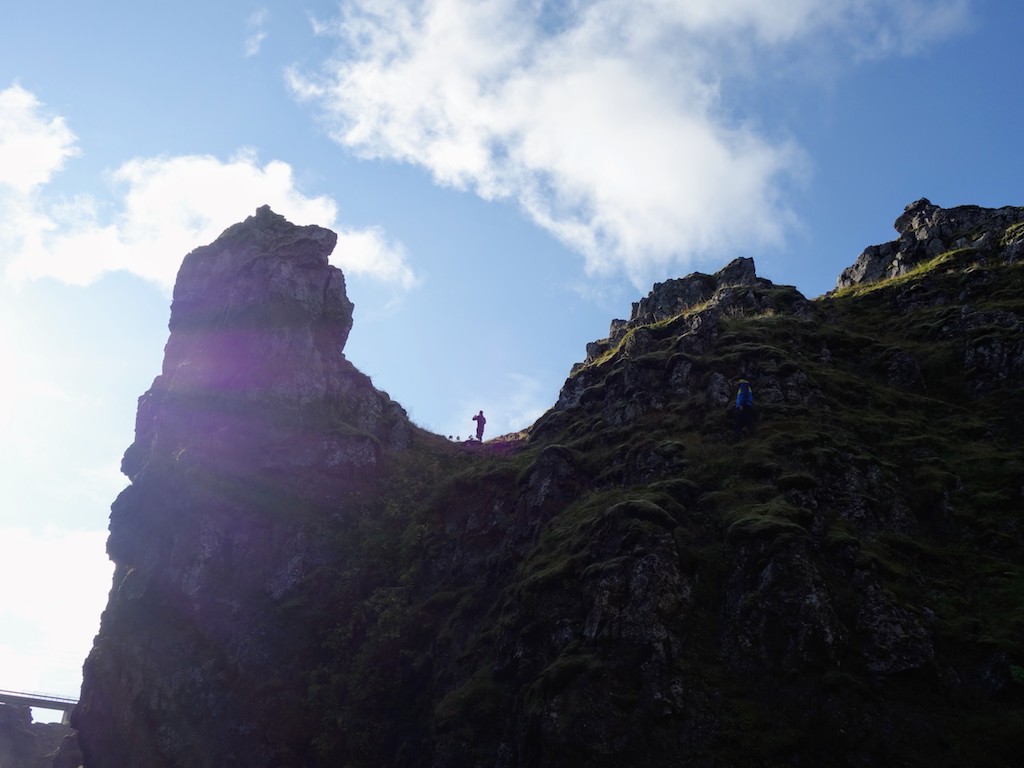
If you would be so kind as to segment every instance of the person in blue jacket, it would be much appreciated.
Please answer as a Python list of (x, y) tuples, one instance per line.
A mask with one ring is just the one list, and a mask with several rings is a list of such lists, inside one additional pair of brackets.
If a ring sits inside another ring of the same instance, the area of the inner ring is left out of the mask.
[(750, 383), (745, 379), (739, 379), (735, 403), (735, 429), (734, 436), (738, 439), (741, 432), (745, 429), (752, 433), (754, 432), (754, 405), (753, 392)]

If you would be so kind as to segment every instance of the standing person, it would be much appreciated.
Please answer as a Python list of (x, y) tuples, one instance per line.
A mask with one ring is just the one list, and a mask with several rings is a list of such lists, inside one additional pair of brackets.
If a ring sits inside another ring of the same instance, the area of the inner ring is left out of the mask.
[(735, 426), (734, 437), (738, 439), (742, 430), (754, 431), (754, 404), (752, 388), (747, 379), (739, 379), (735, 403)]
[(482, 410), (476, 415), (472, 419), (477, 422), (476, 431), (476, 436), (477, 440), (482, 442), (482, 438), (486, 421)]

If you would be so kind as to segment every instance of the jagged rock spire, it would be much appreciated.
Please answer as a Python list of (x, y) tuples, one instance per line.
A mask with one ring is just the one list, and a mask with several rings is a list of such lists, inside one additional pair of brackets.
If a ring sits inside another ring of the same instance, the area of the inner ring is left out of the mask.
[[(203, 457), (249, 467), (301, 460), (313, 466), (338, 453), (334, 438), (324, 438), (313, 446), (308, 433), (320, 433), (333, 418), (388, 444), (402, 443), (408, 430), (405, 413), (344, 358), (343, 349), (352, 326), (354, 306), (347, 296), (343, 273), (327, 261), (336, 244), (337, 234), (319, 226), (296, 226), (264, 205), (252, 216), (228, 229), (214, 242), (186, 255), (176, 281), (162, 372), (140, 402), (134, 445), (127, 451), (122, 469), (133, 479), (151, 459)], [(373, 463), (369, 442), (360, 451), (341, 451), (357, 464)], [(300, 438), (310, 445), (296, 445)]]

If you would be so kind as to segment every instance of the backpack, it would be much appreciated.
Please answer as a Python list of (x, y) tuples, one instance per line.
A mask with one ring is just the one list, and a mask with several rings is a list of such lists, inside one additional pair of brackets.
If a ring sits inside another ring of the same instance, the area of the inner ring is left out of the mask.
[(749, 383), (745, 380), (740, 380), (736, 398), (736, 404), (737, 408), (753, 407), (753, 398), (752, 389)]

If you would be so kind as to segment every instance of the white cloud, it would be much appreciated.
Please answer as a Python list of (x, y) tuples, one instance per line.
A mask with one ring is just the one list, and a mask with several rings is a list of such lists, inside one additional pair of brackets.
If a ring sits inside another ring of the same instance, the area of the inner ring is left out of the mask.
[(893, 55), (902, 56), (915, 55), (934, 43), (968, 30), (973, 23), (970, 0), (877, 0), (859, 3), (849, 0), (841, 5), (840, 24), (833, 25), (848, 32), (848, 43), (855, 60), (873, 60)]
[(76, 138), (62, 117), (45, 115), (42, 104), (33, 95), (16, 84), (0, 92), (0, 188), (6, 186), (20, 194), (26, 194), (46, 182), (61, 169), (68, 158), (77, 154)]
[(391, 159), (422, 165), (441, 184), (474, 191), (482, 197), (516, 200), (533, 220), (586, 257), (590, 271), (624, 270), (641, 285), (650, 271), (702, 257), (780, 243), (794, 221), (784, 201), (785, 185), (803, 176), (806, 159), (798, 147), (732, 115), (720, 83), (729, 76), (756, 76), (752, 52), (798, 56), (803, 47), (864, 56), (911, 50), (923, 40), (947, 35), (966, 14), (967, 0), (793, 0), (771, 3), (753, 0), (582, 0), (570, 4), (532, 0), (355, 0), (342, 6), (340, 18), (315, 24), (316, 32), (341, 38), (336, 57), (315, 74), (289, 71), (289, 83), (297, 97), (314, 101), (331, 117), (334, 139), (366, 157)]
[(261, 48), (263, 41), (267, 38), (268, 34), (265, 29), (265, 25), (269, 17), (269, 11), (265, 8), (261, 8), (250, 15), (246, 21), (246, 28), (250, 31), (244, 42), (244, 54), (246, 58), (254, 57), (260, 53)]
[(504, 401), (492, 410), (499, 418), (497, 426), (502, 430), (491, 434), (497, 436), (505, 431), (522, 429), (536, 422), (539, 417), (551, 407), (552, 393), (547, 391), (542, 382), (534, 377), (513, 372), (506, 375), (505, 380), (507, 389)]
[(50, 276), (72, 284), (87, 285), (108, 271), (125, 270), (170, 289), (184, 254), (215, 239), (225, 228), (253, 214), (256, 208), (265, 203), (292, 221), (333, 226), (336, 214), (335, 202), (325, 197), (306, 197), (295, 188), (290, 165), (274, 160), (262, 166), (254, 156), (244, 153), (226, 162), (211, 156), (188, 156), (136, 159), (125, 163), (111, 175), (120, 203), (118, 213), (105, 219), (94, 200), (84, 198), (45, 209), (40, 205), (34, 218), (26, 222), (22, 242), (7, 270), (16, 281)]
[(317, 224), (336, 230), (347, 247), (331, 259), (345, 269), (408, 287), (415, 281), (402, 244), (390, 242), (379, 227), (363, 231), (345, 229), (337, 224), (337, 206), (329, 196), (308, 196), (296, 187), (290, 165), (277, 160), (261, 163), (253, 152), (244, 151), (227, 161), (206, 155), (130, 159), (109, 175), (114, 202), (103, 206), (92, 196), (67, 199), (46, 197), (46, 184), (74, 150), (73, 137), (60, 118), (41, 119), (39, 102), (17, 87), (4, 92), (21, 111), (4, 112), (4, 139), (0, 137), (0, 161), (4, 151), (33, 157), (22, 174), (0, 178), (10, 186), (0, 213), (0, 251), (7, 260), (6, 275), (15, 282), (50, 277), (75, 285), (88, 285), (107, 272), (125, 270), (170, 290), (183, 256), (198, 246), (210, 243), (229, 226), (253, 214), (264, 203), (296, 224)]
[(378, 226), (363, 230), (341, 229), (338, 234), (338, 243), (330, 260), (348, 274), (362, 274), (373, 275), (379, 279), (398, 284), (407, 289), (417, 284), (418, 279), (408, 264), (405, 248), (401, 243), (389, 241), (383, 229)]

